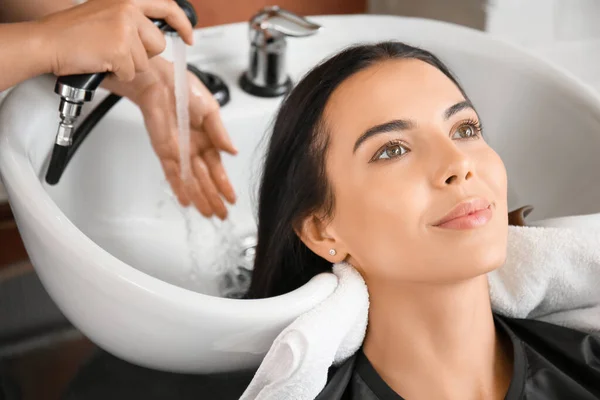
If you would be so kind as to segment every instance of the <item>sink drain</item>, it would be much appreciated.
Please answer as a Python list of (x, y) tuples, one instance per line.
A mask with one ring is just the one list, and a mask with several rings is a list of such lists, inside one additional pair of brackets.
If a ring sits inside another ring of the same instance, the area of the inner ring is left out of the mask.
[(220, 288), (220, 293), (222, 297), (237, 299), (243, 298), (249, 289), (251, 281), (255, 256), (257, 240), (255, 235), (248, 235), (241, 238), (240, 243), (240, 250), (237, 256), (237, 261), (234, 268), (228, 271), (221, 277)]

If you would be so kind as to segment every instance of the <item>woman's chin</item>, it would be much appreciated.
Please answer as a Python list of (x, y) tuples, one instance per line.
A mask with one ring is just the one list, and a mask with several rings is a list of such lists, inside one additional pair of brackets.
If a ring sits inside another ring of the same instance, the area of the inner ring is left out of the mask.
[(463, 270), (464, 279), (479, 276), (493, 271), (501, 267), (504, 263), (506, 259), (506, 244), (496, 243), (488, 247), (472, 249), (468, 254), (468, 259), (462, 265), (456, 265), (456, 268), (462, 272)]
[[(506, 239), (499, 238), (494, 241), (478, 241), (467, 246), (451, 247), (432, 256), (436, 259), (429, 259), (428, 264), (437, 266), (437, 270), (433, 273), (446, 282), (458, 281), (462, 281), (486, 274), (499, 268), (503, 265), (506, 259), (507, 249)], [(437, 277), (430, 276), (434, 279)]]

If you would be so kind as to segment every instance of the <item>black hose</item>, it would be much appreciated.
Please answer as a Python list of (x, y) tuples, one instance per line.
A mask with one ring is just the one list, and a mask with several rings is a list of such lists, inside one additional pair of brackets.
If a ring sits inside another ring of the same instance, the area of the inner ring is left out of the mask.
[(59, 181), (73, 156), (79, 147), (92, 130), (104, 116), (122, 97), (111, 93), (89, 114), (75, 131), (73, 135), (73, 140), (71, 146), (64, 146), (55, 144), (52, 152), (50, 161), (45, 179), (48, 184), (52, 185), (56, 185)]
[(66, 166), (68, 157), (69, 147), (67, 146), (63, 146), (55, 143), (52, 151), (49, 165), (45, 179), (48, 184), (55, 185), (59, 181)]
[[(46, 178), (47, 183), (53, 185), (57, 184), (73, 156), (86, 138), (97, 124), (106, 114), (122, 97), (114, 94), (109, 94), (82, 122), (74, 132), (71, 146), (65, 146), (55, 145), (51, 157), (50, 163), (47, 171)], [(190, 64), (186, 66), (210, 91), (222, 107), (230, 101), (229, 89), (224, 81), (217, 76), (207, 72), (202, 71)]]
[(111, 93), (87, 116), (74, 133), (72, 145), (70, 147), (64, 164), (63, 171), (67, 166), (69, 162), (79, 147), (92, 130), (104, 116), (122, 97)]

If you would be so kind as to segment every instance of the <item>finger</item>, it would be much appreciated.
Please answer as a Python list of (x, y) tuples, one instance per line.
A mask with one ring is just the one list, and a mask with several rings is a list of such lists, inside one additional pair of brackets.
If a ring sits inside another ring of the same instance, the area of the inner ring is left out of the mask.
[(138, 0), (138, 2), (140, 9), (145, 16), (149, 18), (160, 19), (164, 19), (168, 25), (174, 29), (185, 42), (189, 45), (193, 45), (193, 28), (184, 11), (179, 7), (175, 1), (171, 0)]
[(160, 161), (166, 178), (169, 183), (172, 190), (181, 205), (185, 207), (189, 206), (191, 203), (191, 195), (185, 183), (182, 179), (181, 169), (178, 160), (173, 158), (166, 158), (162, 157)]
[(155, 85), (146, 91), (142, 97), (142, 101), (140, 107), (143, 113), (146, 127), (148, 131), (153, 149), (159, 158), (166, 178), (178, 200), (181, 205), (186, 206), (191, 204), (190, 196), (181, 178), (176, 137), (172, 132), (176, 130), (171, 113), (164, 113), (165, 105), (168, 100), (168, 94), (166, 89), (161, 85)]
[(191, 147), (197, 150), (197, 154), (202, 153), (209, 149), (214, 148), (212, 143), (206, 134), (202, 131), (200, 131), (195, 129), (190, 130), (191, 136)]
[(169, 109), (168, 106), (169, 96), (168, 89), (162, 85), (155, 85), (144, 92), (143, 96), (141, 96), (140, 107), (144, 115), (145, 123), (154, 150), (161, 159), (169, 159), (178, 160), (178, 147), (176, 135), (172, 133), (177, 130), (175, 119), (171, 113), (164, 111)]
[(209, 150), (204, 153), (204, 160), (206, 163), (212, 179), (216, 186), (218, 191), (223, 194), (225, 198), (230, 204), (234, 204), (236, 200), (236, 195), (233, 186), (228, 178), (227, 174), (221, 160), (220, 154), (215, 150)]
[(132, 81), (135, 77), (135, 64), (130, 50), (119, 55), (117, 60), (114, 65), (112, 72), (116, 75), (117, 79), (121, 81), (128, 82)]
[(161, 160), (161, 164), (166, 178), (170, 185), (172, 190), (176, 196), (180, 204), (186, 207), (190, 205), (191, 201), (185, 186), (182, 181), (179, 167), (177, 162), (173, 160)]
[(149, 58), (151, 58), (163, 52), (166, 47), (166, 40), (163, 34), (148, 18), (141, 14), (138, 14), (137, 29), (138, 34), (141, 41)]
[(227, 209), (220, 196), (215, 185), (212, 180), (206, 164), (201, 157), (194, 157), (192, 161), (192, 167), (198, 183), (202, 188), (205, 196), (214, 211), (220, 219), (224, 220), (227, 216)]
[(214, 211), (206, 197), (204, 193), (201, 185), (196, 178), (191, 178), (186, 184), (186, 188), (190, 195), (191, 200), (202, 215), (206, 217), (211, 217), (214, 213)]
[(135, 72), (138, 73), (147, 71), (149, 68), (149, 62), (147, 54), (145, 49), (141, 41), (136, 38), (132, 46), (132, 59), (134, 63)]
[(233, 155), (237, 154), (237, 150), (233, 144), (222, 122), (219, 111), (216, 110), (204, 116), (203, 129), (207, 134), (213, 144), (217, 149), (225, 151)]
[(190, 89), (190, 121), (193, 128), (207, 132), (210, 140), (214, 146), (231, 154), (237, 154), (237, 150), (234, 145), (221, 120), (219, 112), (220, 107), (210, 92), (194, 74), (190, 73), (188, 77)]

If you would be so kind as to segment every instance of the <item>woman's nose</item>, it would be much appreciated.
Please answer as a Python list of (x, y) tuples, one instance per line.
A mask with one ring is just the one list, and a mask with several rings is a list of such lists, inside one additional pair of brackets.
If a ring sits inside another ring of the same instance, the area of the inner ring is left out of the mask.
[(460, 184), (472, 178), (474, 173), (473, 163), (471, 157), (459, 148), (454, 141), (447, 139), (441, 141), (435, 145), (434, 157), (436, 165), (436, 172), (434, 178), (434, 184), (439, 187), (444, 187), (455, 184)]

